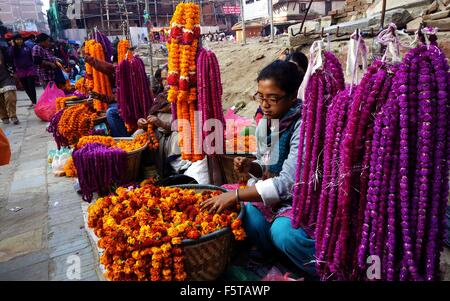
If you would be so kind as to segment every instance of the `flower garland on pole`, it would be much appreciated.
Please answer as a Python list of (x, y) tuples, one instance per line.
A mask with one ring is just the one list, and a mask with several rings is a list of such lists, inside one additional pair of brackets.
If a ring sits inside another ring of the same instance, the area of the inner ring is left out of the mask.
[(199, 44), (200, 30), (200, 13), (199, 6), (193, 3), (180, 3), (177, 6), (171, 21), (170, 37), (168, 43), (169, 56), (168, 61), (168, 83), (170, 87), (168, 94), (168, 101), (176, 104), (172, 106), (176, 109), (176, 116), (178, 121), (179, 143), (184, 160), (196, 161), (202, 159), (202, 153), (198, 154), (199, 145), (200, 141), (197, 136), (197, 129), (195, 126), (195, 112), (197, 109), (197, 75), (196, 58)]

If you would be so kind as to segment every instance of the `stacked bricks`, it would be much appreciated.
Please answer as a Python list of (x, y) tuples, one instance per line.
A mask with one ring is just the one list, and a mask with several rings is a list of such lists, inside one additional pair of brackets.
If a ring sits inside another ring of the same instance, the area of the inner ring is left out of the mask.
[(359, 18), (363, 17), (369, 6), (375, 2), (375, 0), (346, 0), (345, 6), (343, 8), (336, 10), (332, 10), (329, 14), (332, 18), (332, 24), (340, 23), (344, 22), (349, 21), (353, 18)]

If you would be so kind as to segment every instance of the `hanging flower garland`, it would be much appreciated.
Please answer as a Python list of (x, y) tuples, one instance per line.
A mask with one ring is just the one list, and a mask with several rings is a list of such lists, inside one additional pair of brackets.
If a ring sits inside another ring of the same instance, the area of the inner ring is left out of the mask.
[[(218, 120), (225, 127), (225, 120), (222, 105), (222, 95), (223, 91), (220, 74), (220, 67), (216, 55), (211, 51), (201, 48), (197, 60), (197, 68), (198, 72), (197, 75), (198, 97), (198, 109), (201, 113), (202, 121), (204, 122), (208, 120)], [(210, 133), (202, 129), (197, 132), (203, 135), (199, 139), (194, 135), (194, 142), (201, 141), (210, 134)], [(220, 150), (214, 149), (216, 150), (206, 150), (209, 154), (218, 153), (222, 153), (224, 149)], [(197, 131), (193, 134), (196, 135)], [(200, 151), (202, 149), (200, 145)]]
[[(296, 177), (296, 184), (294, 188), (293, 199), (293, 203), (292, 222), (294, 227), (303, 226), (311, 236), (314, 232), (318, 208), (318, 202), (321, 190), (323, 163), (321, 154), (325, 137), (327, 110), (332, 103), (332, 99), (339, 91), (344, 89), (344, 80), (342, 67), (337, 59), (332, 53), (327, 51), (323, 55), (324, 61), (323, 66), (315, 71), (310, 77), (306, 88), (305, 97), (302, 106), (302, 124), (300, 130), (300, 140), (297, 164)], [(316, 63), (312, 60), (309, 64), (313, 65)]]
[(129, 41), (126, 39), (122, 40), (120, 40), (117, 46), (118, 56), (118, 63), (119, 63), (126, 58), (126, 57), (128, 53), (129, 60), (132, 56), (132, 52), (129, 50), (130, 44), (129, 46)]
[(181, 244), (184, 239), (196, 239), (226, 227), (230, 227), (236, 240), (243, 240), (245, 236), (241, 221), (237, 219), (239, 207), (227, 209), (220, 214), (210, 214), (206, 211), (200, 211), (200, 202), (221, 193), (209, 191), (197, 193), (189, 189), (162, 187), (157, 187), (147, 180), (135, 189), (118, 188), (115, 195), (99, 198), (88, 210), (88, 225), (100, 239), (97, 245), (105, 250), (100, 261), (106, 268), (106, 277), (114, 281), (133, 280), (170, 281), (174, 280), (181, 281), (186, 280), (187, 276), (184, 267), (184, 258)]
[[(169, 55), (168, 64), (168, 83), (170, 87), (168, 94), (168, 102), (175, 103), (172, 107), (176, 113), (176, 116), (178, 121), (179, 143), (182, 154), (182, 158), (185, 160), (197, 161), (203, 158), (201, 151), (201, 142), (197, 136), (198, 131), (196, 127), (195, 118), (195, 112), (197, 109), (197, 81), (196, 58), (198, 47), (198, 40), (200, 36), (199, 26), (200, 22), (200, 15), (199, 6), (193, 3), (180, 3), (177, 6), (171, 22), (170, 38), (168, 44)], [(187, 121), (191, 127), (185, 128)]]
[(117, 100), (120, 115), (129, 129), (136, 128), (138, 118), (147, 118), (150, 108), (153, 103), (153, 96), (150, 88), (150, 84), (145, 72), (145, 66), (141, 58), (135, 55), (127, 60), (122, 60), (116, 69), (116, 78)]

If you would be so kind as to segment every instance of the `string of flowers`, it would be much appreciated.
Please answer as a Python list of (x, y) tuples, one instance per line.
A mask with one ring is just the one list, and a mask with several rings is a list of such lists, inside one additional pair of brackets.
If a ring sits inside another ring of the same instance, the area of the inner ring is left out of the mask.
[(64, 97), (57, 97), (56, 100), (56, 108), (58, 111), (66, 107), (66, 101), (73, 99), (77, 99), (79, 97), (75, 96), (66, 96)]
[(57, 128), (58, 134), (62, 136), (66, 140), (69, 145), (73, 145), (77, 143), (78, 139), (89, 134), (90, 131), (93, 127), (95, 118), (97, 118), (97, 113), (92, 111), (92, 109), (86, 104), (80, 104), (65, 109), (62, 114), (57, 124)]
[[(168, 94), (168, 101), (176, 105), (172, 105), (178, 121), (179, 142), (183, 160), (197, 161), (203, 158), (201, 151), (201, 142), (198, 137), (195, 119), (195, 112), (197, 109), (197, 73), (196, 58), (200, 33), (199, 29), (200, 17), (199, 6), (193, 3), (179, 3), (172, 18), (171, 23), (170, 37), (168, 43), (169, 56), (168, 61), (168, 83), (170, 87)], [(190, 128), (183, 128), (189, 123)]]
[(54, 115), (50, 121), (48, 126), (47, 129), (48, 132), (53, 134), (53, 137), (57, 145), (58, 150), (59, 149), (63, 146), (69, 146), (70, 144), (68, 140), (62, 135), (59, 133), (58, 129), (58, 125), (63, 114), (65, 109), (61, 109)]
[(118, 63), (119, 63), (123, 60), (124, 60), (127, 55), (127, 53), (131, 56), (132, 54), (130, 50), (129, 52), (129, 41), (126, 39), (122, 40), (120, 40), (117, 46), (118, 56)]
[(88, 225), (100, 239), (98, 243), (99, 247), (105, 250), (99, 261), (106, 267), (106, 277), (114, 281), (133, 280), (169, 281), (173, 280), (180, 281), (186, 280), (188, 276), (185, 270), (182, 242), (186, 239), (198, 239), (203, 236), (229, 226), (237, 240), (243, 240), (245, 236), (241, 221), (237, 219), (239, 207), (228, 209), (220, 214), (210, 214), (206, 211), (200, 211), (199, 203), (221, 192), (209, 191), (197, 193), (190, 189), (163, 187), (156, 187), (151, 180), (146, 180), (135, 189), (118, 188), (115, 195), (100, 198), (88, 208)]
[(126, 124), (128, 128), (132, 128), (136, 127), (138, 118), (145, 118), (148, 116), (149, 110), (153, 102), (153, 96), (150, 88), (150, 84), (145, 72), (145, 67), (142, 59), (137, 56), (133, 56), (127, 60), (122, 60), (116, 69), (116, 77), (117, 101), (120, 115)]
[(309, 234), (313, 235), (317, 216), (318, 206), (318, 201), (320, 196), (323, 170), (323, 149), (326, 127), (325, 119), (328, 107), (332, 104), (332, 99), (338, 91), (344, 89), (343, 73), (341, 65), (331, 52), (325, 52), (323, 56), (324, 60), (323, 67), (314, 72), (308, 82), (302, 108), (302, 124), (300, 130), (300, 139), (296, 175), (296, 184), (294, 188), (293, 197), (292, 223), (295, 228), (300, 226), (304, 227)]
[(88, 202), (92, 201), (93, 193), (96, 192), (103, 194), (107, 193), (113, 184), (123, 184), (123, 175), (125, 174), (127, 165), (127, 153), (123, 150), (119, 148), (111, 148), (99, 143), (88, 143), (80, 149), (75, 149), (72, 155), (75, 166), (78, 174), (78, 178), (83, 200)]
[(77, 177), (77, 171), (73, 161), (73, 157), (71, 156), (66, 162), (63, 169), (66, 177)]
[[(202, 115), (202, 121), (204, 122), (208, 120), (218, 120), (223, 125), (225, 125), (225, 121), (223, 113), (222, 102), (222, 95), (223, 91), (221, 81), (219, 64), (216, 55), (211, 51), (201, 48), (198, 55), (197, 62), (197, 68), (198, 72), (197, 75), (198, 97), (198, 108)], [(202, 135), (199, 140), (201, 141), (211, 133), (208, 131), (198, 130)], [(224, 151), (222, 150), (217, 150), (217, 148), (215, 153), (213, 150), (205, 150), (209, 154), (219, 153)]]

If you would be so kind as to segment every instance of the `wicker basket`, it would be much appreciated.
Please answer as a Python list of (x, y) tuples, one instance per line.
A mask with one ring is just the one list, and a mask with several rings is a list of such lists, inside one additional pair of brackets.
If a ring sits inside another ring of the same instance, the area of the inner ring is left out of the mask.
[[(148, 145), (147, 143), (142, 147), (131, 152), (127, 152), (127, 169), (124, 178), (125, 181), (132, 182), (139, 178), (139, 173), (142, 154)], [(117, 137), (113, 139), (117, 141), (124, 140), (133, 140), (133, 138), (131, 137)]]
[[(187, 239), (183, 240), (181, 245), (184, 251), (185, 263), (185, 269), (188, 281), (209, 281), (217, 279), (225, 270), (230, 260), (232, 248), (232, 234), (231, 229), (228, 227), (201, 237), (197, 240)], [(175, 185), (174, 187), (193, 189), (198, 193), (207, 190), (219, 190), (225, 192), (228, 190), (217, 186), (207, 185)], [(238, 218), (242, 219), (244, 215), (244, 206), (242, 205)]]

